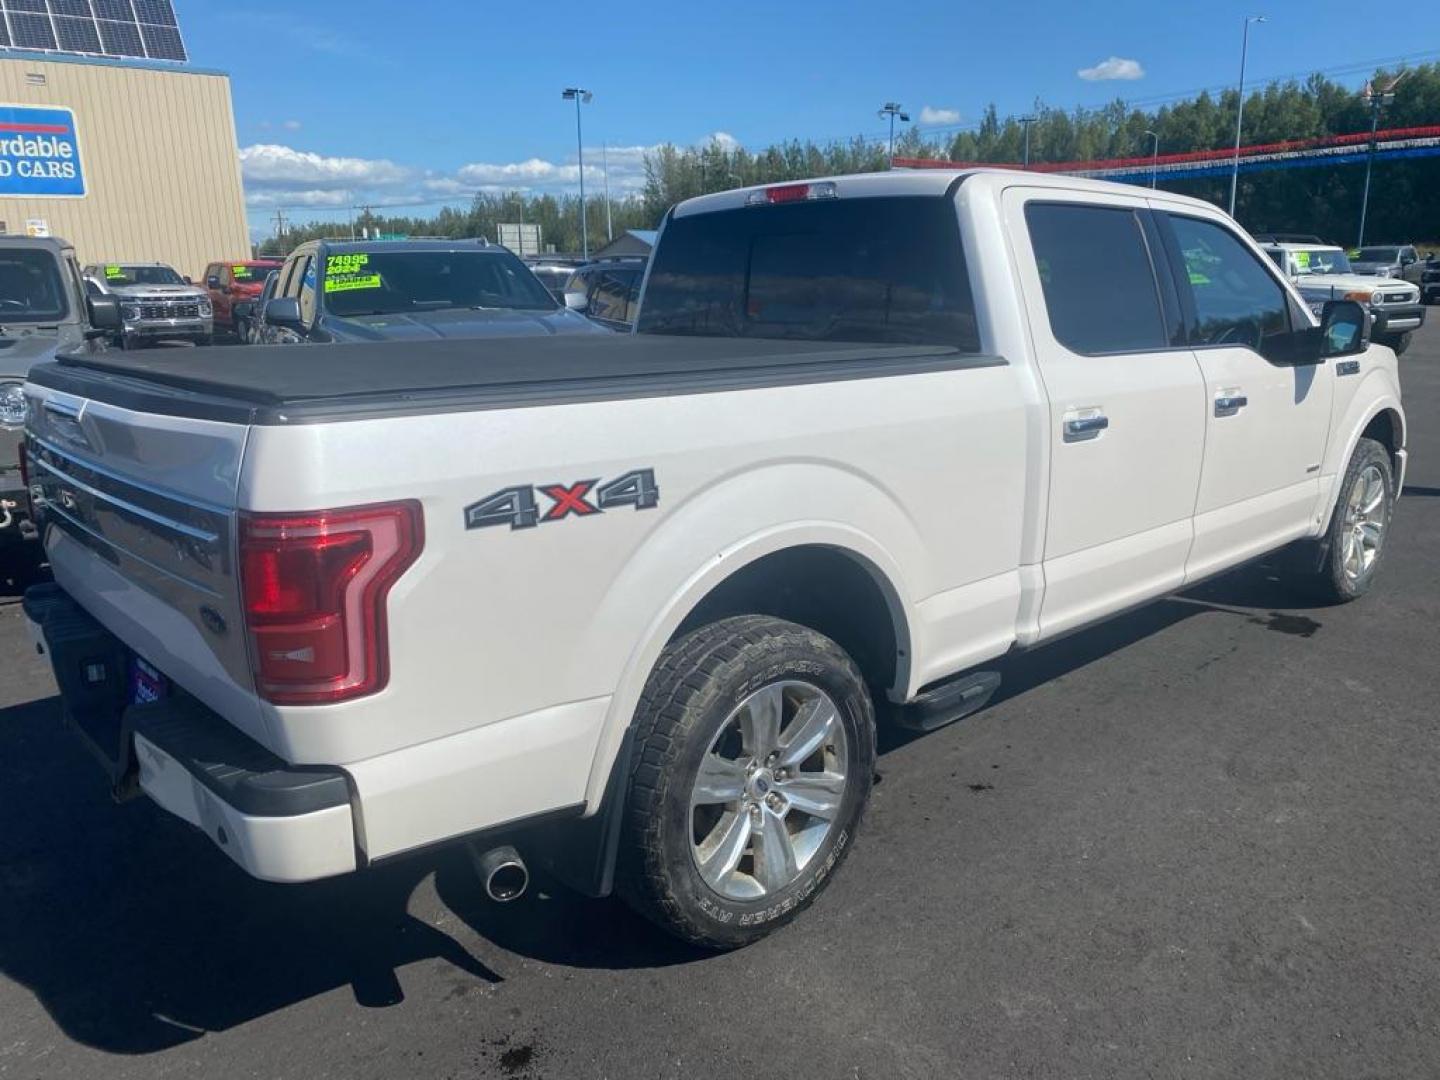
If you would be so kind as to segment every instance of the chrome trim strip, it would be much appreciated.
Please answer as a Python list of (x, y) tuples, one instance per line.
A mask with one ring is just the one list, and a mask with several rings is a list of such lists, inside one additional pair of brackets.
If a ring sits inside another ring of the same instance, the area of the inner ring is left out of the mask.
[(29, 431), (29, 438), (55, 455), (86, 469), (128, 486), (191, 508), (228, 517), (233, 513), (231, 508), (181, 495), (167, 489), (149, 484), (117, 473), (112, 470), (84, 459)]
[[(35, 457), (33, 463), (53, 475), (95, 498), (102, 500), (126, 512), (134, 514), (162, 527), (208, 544), (217, 544), (221, 534), (206, 531), (181, 523), (90, 486), (57, 468), (40, 457)], [(46, 508), (54, 508), (54, 500), (46, 498)]]
[[(126, 549), (92, 530), (52, 502), (46, 501), (46, 514), (53, 514), (92, 540), (103, 545), (108, 549), (140, 564), (182, 586), (202, 592), (213, 599), (224, 600), (223, 595), (200, 582), (181, 576)], [(78, 542), (85, 543), (77, 537)]]

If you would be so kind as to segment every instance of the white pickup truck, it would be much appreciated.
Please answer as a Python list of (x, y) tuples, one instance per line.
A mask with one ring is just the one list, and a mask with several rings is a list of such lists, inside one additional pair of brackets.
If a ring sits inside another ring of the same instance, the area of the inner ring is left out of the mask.
[(876, 720), (933, 728), (981, 706), (998, 681), (986, 664), (1297, 541), (1296, 572), (1339, 602), (1364, 594), (1375, 578), (1405, 466), (1405, 425), (1394, 353), (1368, 342), (1366, 312), (1341, 300), (1314, 317), (1288, 280), (1228, 218), (1206, 203), (1134, 188), (1008, 171), (860, 175), (709, 195), (677, 206), (663, 223), (633, 336), (339, 345), (321, 350), (251, 349), (235, 364), (206, 349), (66, 358), (34, 369), (29, 383), (28, 476), (57, 583), (25, 597), (38, 647), (52, 658), (68, 720), (99, 753), (119, 794), (141, 791), (198, 827), (250, 874), (294, 882), (354, 871), (447, 839), (468, 841), (492, 897), (515, 896), (535, 864), (590, 895), (616, 890), (667, 930), (709, 947), (739, 947), (790, 919), (812, 901), (849, 850), (872, 784)]

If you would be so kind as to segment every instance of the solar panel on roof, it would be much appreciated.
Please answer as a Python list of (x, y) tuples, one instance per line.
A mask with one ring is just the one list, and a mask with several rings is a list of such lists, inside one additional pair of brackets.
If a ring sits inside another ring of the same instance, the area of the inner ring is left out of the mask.
[(0, 0), (0, 48), (15, 48), (97, 55), (181, 61), (188, 59), (171, 0)]

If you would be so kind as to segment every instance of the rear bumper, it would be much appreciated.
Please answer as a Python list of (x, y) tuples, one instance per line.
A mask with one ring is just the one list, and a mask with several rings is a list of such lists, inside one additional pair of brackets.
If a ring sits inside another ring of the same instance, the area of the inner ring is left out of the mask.
[(1374, 311), (1374, 321), (1373, 334), (1388, 333), (1393, 334), (1409, 332), (1421, 326), (1425, 322), (1426, 311), (1422, 303), (1390, 305)]
[(28, 590), (23, 604), (32, 643), (50, 660), (61, 692), (63, 717), (104, 766), (118, 795), (137, 787), (165, 809), (197, 827), (249, 874), (270, 881), (299, 882), (355, 871), (358, 862), (348, 774), (336, 767), (292, 767), (178, 688), (163, 700), (131, 705), (129, 669), (135, 655), (79, 607), (56, 585), (41, 585)]

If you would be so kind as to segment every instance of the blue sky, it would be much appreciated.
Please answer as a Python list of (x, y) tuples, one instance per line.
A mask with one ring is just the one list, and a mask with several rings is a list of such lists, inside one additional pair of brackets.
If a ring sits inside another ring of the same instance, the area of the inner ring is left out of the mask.
[[(634, 190), (641, 182), (643, 149), (660, 143), (693, 144), (715, 136), (756, 148), (789, 137), (884, 136), (876, 108), (897, 99), (933, 131), (973, 122), (991, 101), (1005, 114), (1023, 112), (1038, 97), (1053, 105), (1099, 105), (1118, 96), (1143, 104), (1236, 80), (1243, 15), (1264, 12), (1269, 22), (1252, 30), (1248, 81), (1355, 66), (1360, 62), (1400, 56), (1440, 60), (1440, 4), (1408, 3), (1382, 17), (1376, 7), (1328, 0), (1115, 0), (1091, 4), (1046, 0), (1015, 4), (875, 2), (682, 4), (635, 0), (623, 4), (547, 2), (503, 5), (472, 0), (312, 0), (304, 5), (180, 0), (176, 5), (193, 63), (229, 72), (252, 224), (259, 228), (277, 204), (299, 219), (343, 215), (344, 204), (456, 200), (475, 190), (573, 191), (577, 177), (573, 107), (559, 97), (563, 86), (580, 84), (596, 94), (585, 110), (586, 180), (592, 182), (602, 141), (608, 145), (612, 191)], [(1363, 82), (1363, 74), (1335, 74), (1348, 84)]]

